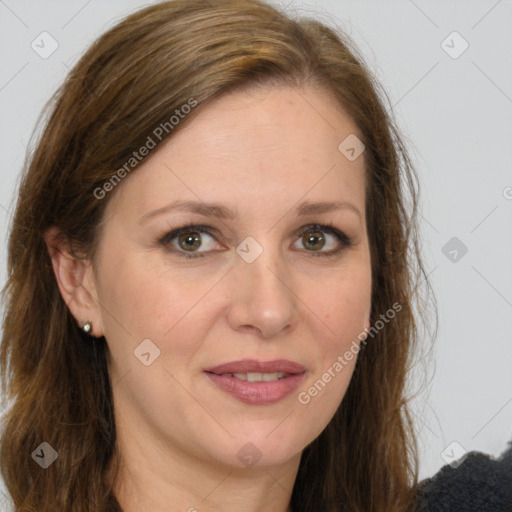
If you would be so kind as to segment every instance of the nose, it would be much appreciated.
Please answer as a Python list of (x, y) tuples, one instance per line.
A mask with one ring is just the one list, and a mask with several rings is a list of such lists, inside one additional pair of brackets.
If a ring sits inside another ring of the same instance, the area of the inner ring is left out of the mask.
[(293, 290), (294, 288), (290, 272), (285, 264), (281, 261), (277, 249), (265, 249), (253, 262), (249, 263), (237, 255), (235, 259), (234, 267), (230, 275), (231, 300), (228, 315), (228, 321), (233, 329), (240, 332), (254, 332), (261, 337), (266, 338), (274, 337), (283, 331), (292, 329), (296, 320), (298, 299)]

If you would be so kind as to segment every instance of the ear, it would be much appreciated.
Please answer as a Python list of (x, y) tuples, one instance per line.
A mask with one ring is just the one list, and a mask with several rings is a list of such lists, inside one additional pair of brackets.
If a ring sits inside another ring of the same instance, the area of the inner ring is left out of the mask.
[(51, 226), (44, 234), (44, 239), (49, 253), (60, 294), (81, 328), (85, 323), (92, 322), (92, 329), (89, 334), (96, 337), (103, 336), (103, 328), (101, 320), (100, 308), (97, 296), (95, 279), (91, 262), (86, 259), (79, 259), (73, 255), (68, 241), (61, 234), (60, 229)]

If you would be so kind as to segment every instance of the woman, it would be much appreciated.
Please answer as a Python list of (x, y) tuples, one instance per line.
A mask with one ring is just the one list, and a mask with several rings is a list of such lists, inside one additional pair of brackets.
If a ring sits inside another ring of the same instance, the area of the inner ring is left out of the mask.
[[(5, 415), (1, 459), (2, 474), (17, 511), (262, 510), (285, 511), (406, 511), (418, 506), (416, 445), (404, 387), (418, 336), (412, 309), (419, 280), (425, 277), (417, 245), (415, 176), (400, 138), (379, 97), (377, 84), (345, 40), (314, 20), (293, 21), (261, 1), (175, 1), (153, 5), (128, 17), (96, 41), (76, 65), (55, 98), (51, 116), (24, 175), (9, 240), (9, 275), (1, 357), (3, 385), (10, 407)], [(408, 212), (403, 188), (408, 188), (412, 207)]]

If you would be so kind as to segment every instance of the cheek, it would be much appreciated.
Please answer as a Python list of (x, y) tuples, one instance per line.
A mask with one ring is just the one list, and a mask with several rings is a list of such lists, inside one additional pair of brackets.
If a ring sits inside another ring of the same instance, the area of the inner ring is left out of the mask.
[(322, 322), (327, 333), (326, 340), (328, 344), (338, 348), (344, 344), (348, 339), (361, 333), (364, 329), (369, 318), (371, 307), (371, 271), (369, 265), (352, 266), (350, 271), (345, 271), (329, 280), (324, 280), (322, 287), (316, 287), (315, 295), (310, 297), (309, 301), (311, 309), (318, 315), (318, 321)]
[(105, 265), (105, 306), (111, 308), (112, 314), (133, 336), (152, 338), (162, 340), (171, 335), (172, 331), (179, 328), (181, 322), (204, 298), (212, 284), (203, 276), (164, 265), (155, 266), (149, 257), (128, 257), (113, 259), (115, 264)]
[[(162, 409), (164, 403), (188, 402), (187, 396), (182, 394), (174, 376), (184, 382), (183, 374), (190, 370), (195, 354), (199, 351), (208, 332), (208, 311), (204, 309), (207, 301), (201, 300), (212, 286), (211, 281), (176, 269), (170, 270), (168, 266), (156, 266), (149, 261), (142, 261), (137, 257), (112, 258), (115, 263), (104, 265), (103, 317), (106, 337), (112, 356), (110, 370), (115, 381), (122, 380), (125, 391), (149, 416)], [(149, 366), (145, 366), (143, 358), (149, 351)]]
[(312, 436), (318, 436), (334, 415), (347, 391), (350, 383), (360, 349), (360, 340), (357, 336), (363, 333), (369, 317), (371, 306), (371, 276), (368, 266), (352, 267), (350, 274), (346, 273), (335, 281), (330, 281), (328, 286), (324, 287), (323, 293), (317, 292), (316, 296), (311, 298), (310, 304), (314, 304), (322, 314), (311, 316), (316, 327), (314, 331), (315, 347), (311, 352), (315, 354), (315, 364), (310, 375), (298, 391), (296, 398), (305, 417), (315, 419), (308, 434)]
[(337, 278), (324, 283), (323, 290), (317, 289), (309, 304), (316, 314), (311, 316), (316, 326), (314, 337), (316, 341), (316, 364), (310, 377), (302, 388), (305, 393), (298, 402), (305, 404), (310, 400), (314, 402), (314, 409), (326, 418), (333, 414), (345, 393), (350, 381), (359, 354), (360, 340), (368, 321), (371, 308), (371, 271), (369, 265), (352, 265), (351, 270), (340, 273)]

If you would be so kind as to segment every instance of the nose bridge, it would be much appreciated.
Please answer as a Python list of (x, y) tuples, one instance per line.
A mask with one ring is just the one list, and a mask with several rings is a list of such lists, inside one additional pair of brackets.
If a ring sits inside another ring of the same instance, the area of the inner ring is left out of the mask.
[(273, 336), (293, 322), (296, 301), (292, 289), (291, 276), (278, 244), (272, 242), (272, 236), (268, 234), (258, 235), (259, 241), (252, 237), (248, 237), (240, 243), (236, 250), (237, 254), (233, 276), (233, 285), (232, 302), (230, 306), (230, 318), (233, 328), (250, 327), (256, 328), (266, 337)]

